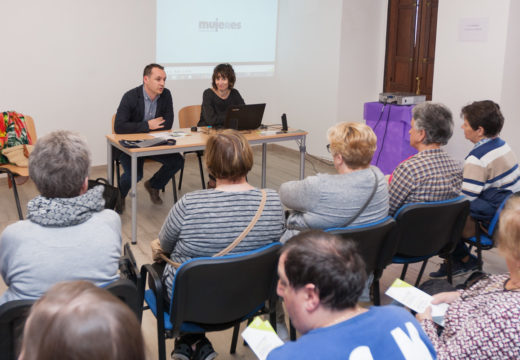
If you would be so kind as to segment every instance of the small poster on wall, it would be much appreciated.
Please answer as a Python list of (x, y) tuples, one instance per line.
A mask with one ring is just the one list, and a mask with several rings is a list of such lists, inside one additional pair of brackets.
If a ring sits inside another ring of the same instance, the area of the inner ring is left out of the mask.
[(489, 18), (462, 18), (459, 22), (459, 41), (464, 42), (486, 42), (488, 37), (488, 30)]

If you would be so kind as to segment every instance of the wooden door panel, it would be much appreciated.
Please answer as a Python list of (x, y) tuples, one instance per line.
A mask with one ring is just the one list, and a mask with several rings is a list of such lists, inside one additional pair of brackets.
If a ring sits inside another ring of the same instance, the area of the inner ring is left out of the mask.
[(390, 11), (393, 24), (388, 27), (393, 30), (388, 32), (387, 53), (387, 64), (385, 80), (385, 87), (384, 91), (405, 91), (412, 85), (413, 75), (413, 57), (415, 37), (414, 28), (416, 13), (415, 3), (408, 0), (390, 0)]

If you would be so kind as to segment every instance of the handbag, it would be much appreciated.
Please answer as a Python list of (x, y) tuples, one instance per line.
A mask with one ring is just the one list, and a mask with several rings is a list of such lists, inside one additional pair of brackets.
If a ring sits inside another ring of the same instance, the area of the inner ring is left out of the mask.
[(96, 186), (100, 185), (104, 187), (103, 196), (105, 203), (104, 208), (114, 210), (120, 214), (122, 213), (122, 207), (121, 196), (120, 192), (118, 188), (108, 183), (107, 179), (102, 178), (98, 178), (95, 180), (88, 180), (88, 190)]
[[(217, 257), (222, 256), (227, 254), (235, 248), (246, 236), (254, 226), (260, 217), (263, 211), (266, 202), (267, 196), (266, 192), (263, 188), (261, 191), (262, 197), (259, 207), (256, 212), (254, 216), (249, 224), (236, 239), (225, 248), (219, 252), (213, 255), (212, 257)], [(170, 259), (161, 247), (159, 239), (156, 239), (151, 242), (152, 256), (153, 260), (156, 262), (164, 261), (176, 268), (180, 267), (182, 263), (175, 262)]]
[(9, 163), (16, 165), (20, 167), (28, 167), (29, 156), (33, 149), (33, 145), (22, 144), (11, 147), (4, 148), (1, 152), (4, 156), (8, 158)]

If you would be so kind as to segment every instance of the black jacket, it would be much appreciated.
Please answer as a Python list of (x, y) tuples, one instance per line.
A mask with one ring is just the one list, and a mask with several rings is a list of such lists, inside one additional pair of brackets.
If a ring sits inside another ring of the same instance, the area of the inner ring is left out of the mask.
[[(117, 110), (114, 126), (115, 132), (119, 134), (138, 133), (144, 133), (150, 131), (148, 123), (143, 121), (144, 113), (144, 106), (143, 85), (130, 90), (124, 94)], [(157, 102), (157, 108), (155, 117), (163, 117), (165, 121), (161, 130), (169, 130), (172, 128), (174, 116), (172, 99), (170, 91), (165, 87)]]

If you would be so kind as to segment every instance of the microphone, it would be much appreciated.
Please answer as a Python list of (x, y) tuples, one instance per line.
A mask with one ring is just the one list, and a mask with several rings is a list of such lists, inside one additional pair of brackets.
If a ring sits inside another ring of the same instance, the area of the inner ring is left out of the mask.
[(281, 117), (282, 125), (282, 130), (283, 132), (287, 132), (288, 130), (287, 117), (285, 113), (283, 113)]

